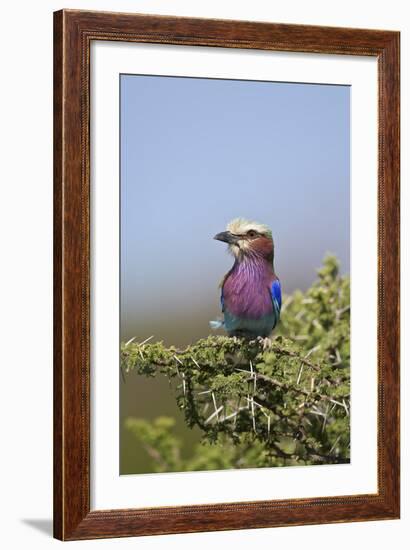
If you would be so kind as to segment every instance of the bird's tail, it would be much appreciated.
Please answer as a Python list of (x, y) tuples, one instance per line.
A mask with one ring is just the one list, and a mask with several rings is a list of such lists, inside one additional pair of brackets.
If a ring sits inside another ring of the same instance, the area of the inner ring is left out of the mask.
[(216, 330), (222, 328), (224, 328), (224, 322), (220, 320), (213, 320), (209, 322), (209, 325), (211, 329)]

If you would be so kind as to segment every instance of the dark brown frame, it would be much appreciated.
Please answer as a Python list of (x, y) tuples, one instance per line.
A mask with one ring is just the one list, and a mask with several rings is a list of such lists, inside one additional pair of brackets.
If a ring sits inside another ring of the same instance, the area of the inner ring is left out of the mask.
[[(265, 527), (399, 518), (400, 505), (399, 480), (399, 136), (399, 32), (263, 23), (64, 10), (54, 13), (54, 367), (54, 537), (66, 540)], [(90, 431), (90, 400), (89, 271), (90, 261), (89, 238), (90, 212), (89, 94), (90, 44), (92, 40), (124, 41), (285, 51), (374, 56), (378, 61), (379, 110), (378, 229), (378, 493), (335, 497), (251, 502), (138, 509), (90, 511), (89, 481), (90, 465), (89, 437)]]

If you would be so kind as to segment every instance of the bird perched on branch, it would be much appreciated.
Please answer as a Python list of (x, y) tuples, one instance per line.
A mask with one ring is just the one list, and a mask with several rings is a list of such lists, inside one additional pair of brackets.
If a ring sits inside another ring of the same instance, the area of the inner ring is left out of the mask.
[(221, 285), (221, 303), (224, 321), (210, 321), (211, 328), (224, 328), (230, 336), (242, 336), (252, 338), (262, 337), (267, 339), (279, 320), (282, 300), (280, 282), (274, 271), (274, 247), (271, 230), (266, 225), (239, 218), (229, 222), (226, 231), (216, 234), (214, 239), (227, 243), (229, 250), (233, 255), (235, 259), (233, 266), (223, 279)]

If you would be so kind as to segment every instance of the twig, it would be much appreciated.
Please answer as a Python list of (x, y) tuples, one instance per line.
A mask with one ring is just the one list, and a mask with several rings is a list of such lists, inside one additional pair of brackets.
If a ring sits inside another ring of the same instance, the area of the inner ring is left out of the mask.
[[(284, 383), (274, 378), (268, 376), (261, 373), (255, 373), (255, 376), (259, 379), (264, 381), (274, 386), (276, 386), (287, 391), (292, 391), (311, 397), (317, 397), (324, 400), (330, 401), (331, 399), (329, 396), (321, 394), (315, 391), (314, 392), (305, 390), (301, 388), (294, 387)], [(240, 368), (236, 368), (235, 371), (243, 372), (249, 374), (249, 371)]]
[(307, 359), (307, 357), (302, 357), (297, 353), (293, 351), (282, 348), (278, 346), (274, 351), (277, 351), (282, 354), (285, 355), (298, 358), (300, 362), (313, 369), (314, 370), (319, 371), (321, 370), (320, 366), (319, 366)]

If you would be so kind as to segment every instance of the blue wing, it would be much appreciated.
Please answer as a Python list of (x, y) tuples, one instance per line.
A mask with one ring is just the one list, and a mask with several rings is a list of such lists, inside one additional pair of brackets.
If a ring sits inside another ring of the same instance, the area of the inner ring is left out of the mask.
[(222, 312), (224, 312), (224, 300), (223, 291), (223, 287), (222, 285), (221, 290), (220, 300)]
[(271, 291), (272, 303), (273, 303), (276, 320), (275, 325), (276, 325), (279, 320), (281, 307), (282, 303), (282, 298), (281, 287), (279, 279), (275, 279), (272, 284), (271, 287)]

